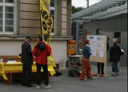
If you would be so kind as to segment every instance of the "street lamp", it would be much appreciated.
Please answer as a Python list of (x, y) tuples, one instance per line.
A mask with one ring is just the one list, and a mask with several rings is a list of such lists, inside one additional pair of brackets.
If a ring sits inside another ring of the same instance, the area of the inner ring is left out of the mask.
[(87, 7), (89, 7), (89, 0), (85, 0), (87, 1)]

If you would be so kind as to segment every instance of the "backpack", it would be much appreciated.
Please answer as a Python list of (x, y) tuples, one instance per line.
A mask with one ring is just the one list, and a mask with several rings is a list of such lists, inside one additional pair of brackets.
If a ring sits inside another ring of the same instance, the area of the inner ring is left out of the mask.
[(54, 76), (61, 76), (62, 74), (62, 73), (57, 71), (55, 75), (54, 73)]
[(39, 44), (38, 44), (36, 48), (40, 48), (38, 49), (43, 50), (47, 47), (45, 47), (45, 43), (41, 43)]
[(76, 77), (80, 76), (81, 73), (77, 70), (72, 70), (72, 69), (68, 72), (68, 76), (74, 77), (78, 76)]

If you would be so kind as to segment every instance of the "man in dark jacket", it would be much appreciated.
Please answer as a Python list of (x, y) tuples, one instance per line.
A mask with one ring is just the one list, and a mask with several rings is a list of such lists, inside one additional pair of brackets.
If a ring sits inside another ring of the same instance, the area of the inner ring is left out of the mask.
[(25, 85), (28, 87), (33, 87), (31, 84), (31, 80), (30, 80), (32, 68), (33, 61), (33, 57), (30, 42), (31, 44), (32, 38), (30, 36), (26, 36), (26, 40), (25, 41), (22, 45), (22, 52), (21, 57), (21, 61), (23, 64), (22, 78), (22, 86), (26, 86)]

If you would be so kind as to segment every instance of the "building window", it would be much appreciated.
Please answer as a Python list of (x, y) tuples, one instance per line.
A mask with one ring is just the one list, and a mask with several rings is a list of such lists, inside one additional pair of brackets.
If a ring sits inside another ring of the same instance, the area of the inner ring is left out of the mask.
[(102, 35), (102, 29), (97, 29), (96, 31), (96, 35)]
[(118, 38), (119, 42), (118, 40), (119, 46), (121, 43), (121, 32), (114, 32), (114, 38)]
[(16, 15), (15, 17), (16, 11), (15, 5), (16, 7), (15, 3), (16, 5), (16, 0), (0, 0), (0, 34), (14, 34), (15, 32), (16, 23), (15, 19), (16, 21)]
[(54, 25), (52, 29), (52, 34), (53, 36), (55, 32), (55, 28), (56, 20), (55, 22), (56, 10), (55, 12), (56, 6), (56, 0), (51, 0), (50, 5), (50, 13), (53, 19), (54, 23)]

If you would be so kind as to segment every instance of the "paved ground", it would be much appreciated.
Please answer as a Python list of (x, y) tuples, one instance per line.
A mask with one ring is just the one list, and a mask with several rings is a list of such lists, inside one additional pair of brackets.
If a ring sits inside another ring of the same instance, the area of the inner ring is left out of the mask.
[[(49, 90), (43, 89), (43, 87), (41, 89), (31, 88), (22, 87), (20, 84), (21, 83), (14, 83), (14, 84), (10, 86), (4, 83), (0, 82), (0, 92), (127, 92), (127, 68), (120, 68), (120, 72), (118, 77), (114, 77), (110, 76), (110, 75), (111, 75), (111, 67), (108, 67), (107, 71), (109, 75), (109, 76), (108, 77), (100, 78), (102, 77), (93, 77), (96, 79), (92, 80), (88, 80), (84, 81), (79, 80), (79, 78), (68, 77), (67, 75), (68, 75), (66, 70), (60, 71), (64, 74), (62, 76), (58, 77), (51, 77), (50, 80), (50, 84), (52, 87), (52, 89), (47, 89)], [(92, 67), (92, 71), (93, 73), (97, 71), (96, 67)], [(34, 85), (36, 86), (35, 82)], [(43, 86), (43, 84), (41, 85)]]

